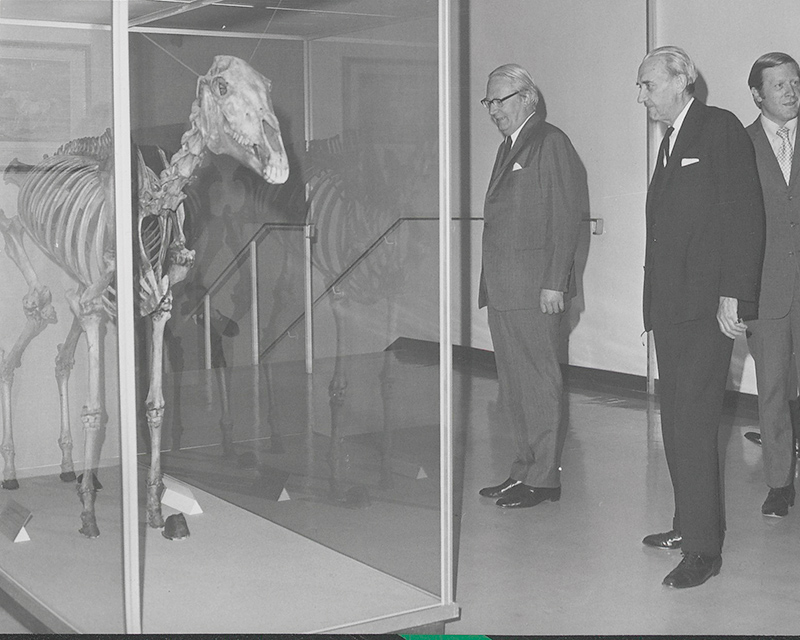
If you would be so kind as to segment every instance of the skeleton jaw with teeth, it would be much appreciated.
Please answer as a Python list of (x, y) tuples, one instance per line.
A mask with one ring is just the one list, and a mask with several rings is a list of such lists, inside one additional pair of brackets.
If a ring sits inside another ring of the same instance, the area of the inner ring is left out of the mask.
[(288, 162), (270, 95), (270, 81), (242, 60), (232, 56), (216, 56), (209, 72), (199, 79), (197, 92), (200, 111), (197, 125), (205, 138), (208, 149), (215, 153), (229, 155), (250, 168), (270, 183), (281, 184), (287, 180), (289, 171)]

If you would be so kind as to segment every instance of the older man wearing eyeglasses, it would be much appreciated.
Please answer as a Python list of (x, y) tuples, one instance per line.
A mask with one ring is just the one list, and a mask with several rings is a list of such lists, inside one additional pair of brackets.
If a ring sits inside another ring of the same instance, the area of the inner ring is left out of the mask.
[(479, 307), (488, 306), (488, 319), (495, 353), (499, 383), (499, 401), (503, 417), (511, 432), (515, 452), (508, 479), (499, 484), (481, 489), (479, 495), (496, 500), (496, 505), (503, 508), (524, 508), (561, 499), (560, 460), (566, 426), (562, 420), (562, 378), (557, 354), (561, 320), (576, 290), (573, 265), (580, 221), (588, 215), (589, 203), (585, 169), (569, 139), (562, 131), (546, 122), (539, 91), (530, 74), (517, 64), (505, 64), (490, 73), (483, 105), (504, 139), (498, 151), (485, 200)]

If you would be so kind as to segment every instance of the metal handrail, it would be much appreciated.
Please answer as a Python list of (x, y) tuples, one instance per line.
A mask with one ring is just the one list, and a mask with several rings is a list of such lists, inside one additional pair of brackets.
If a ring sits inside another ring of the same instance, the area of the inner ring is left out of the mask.
[[(438, 221), (437, 217), (411, 217), (405, 216), (399, 218), (393, 223), (372, 243), (338, 276), (315, 298), (311, 304), (312, 308), (347, 277), (385, 240), (387, 236), (394, 232), (399, 226), (407, 221)], [(265, 349), (261, 351), (260, 355), (261, 359), (279, 343), (305, 316), (307, 312), (304, 312), (288, 325), (286, 329), (273, 340)]]
[[(305, 263), (306, 276), (305, 283), (304, 310), (264, 349), (258, 349), (258, 327), (257, 304), (250, 305), (253, 310), (253, 364), (257, 364), (305, 318), (306, 322), (306, 371), (311, 374), (311, 366), (313, 343), (312, 333), (313, 329), (312, 319), (313, 307), (333, 290), (373, 253), (390, 234), (407, 221), (438, 221), (437, 217), (402, 216), (398, 218), (379, 236), (314, 299), (311, 295), (311, 258), (310, 245), (314, 235), (314, 225), (302, 223), (263, 223), (253, 235), (250, 241), (236, 255), (210, 286), (199, 303), (192, 309), (191, 314), (195, 314), (202, 305), (204, 309), (204, 317), (206, 368), (211, 368), (210, 323), (210, 298), (225, 285), (234, 272), (249, 258), (253, 272), (251, 290), (257, 300), (257, 276), (255, 254), (257, 247), (268, 233), (275, 228), (284, 229), (305, 229), (305, 242), (306, 246)], [(482, 217), (453, 217), (451, 221), (481, 221)]]
[(304, 268), (305, 272), (304, 285), (306, 292), (304, 298), (306, 310), (303, 315), (306, 319), (306, 351), (305, 360), (307, 373), (312, 373), (313, 353), (313, 325), (311, 297), (311, 251), (310, 246), (314, 236), (314, 225), (305, 223), (290, 223), (268, 222), (262, 224), (249, 241), (236, 255), (209, 287), (198, 304), (190, 311), (190, 315), (195, 315), (201, 306), (203, 307), (205, 369), (212, 369), (211, 344), (211, 297), (225, 285), (233, 274), (245, 261), (249, 259), (251, 274), (251, 356), (253, 365), (258, 365), (260, 361), (259, 330), (260, 324), (258, 310), (258, 280), (257, 257), (258, 246), (265, 236), (274, 229), (304, 229)]
[[(261, 225), (248, 242), (232, 259), (228, 266), (221, 272), (207, 290), (204, 296), (211, 296), (224, 286), (232, 275), (234, 271), (244, 263), (248, 256), (252, 243), (260, 244), (261, 240), (274, 228), (303, 229), (308, 226), (306, 223), (292, 223), (266, 222)], [(189, 315), (194, 315), (204, 303), (201, 299), (191, 311)]]

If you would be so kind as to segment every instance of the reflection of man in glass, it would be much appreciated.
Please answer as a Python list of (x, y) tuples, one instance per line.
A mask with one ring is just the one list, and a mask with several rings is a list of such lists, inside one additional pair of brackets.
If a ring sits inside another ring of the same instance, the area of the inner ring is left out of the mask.
[(573, 267), (579, 224), (589, 207), (585, 170), (567, 135), (545, 121), (544, 107), (530, 73), (518, 65), (508, 64), (495, 69), (489, 76), (486, 97), (481, 101), (504, 138), (497, 155), (485, 201), (479, 307), (488, 306), (488, 320), (495, 352), (500, 389), (499, 398), (504, 418), (511, 430), (515, 451), (509, 478), (500, 484), (480, 490), (483, 497), (497, 498), (496, 505), (507, 508), (532, 507), (546, 500), (557, 501), (560, 497), (560, 461), (565, 425), (561, 425), (562, 381), (557, 354), (560, 322), (569, 299), (575, 294)]

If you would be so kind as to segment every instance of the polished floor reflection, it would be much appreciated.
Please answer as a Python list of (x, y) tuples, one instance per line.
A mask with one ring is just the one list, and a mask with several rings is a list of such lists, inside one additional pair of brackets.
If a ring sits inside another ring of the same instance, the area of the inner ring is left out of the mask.
[[(605, 385), (587, 375), (571, 375), (565, 400), (569, 429), (564, 452), (562, 501), (514, 511), (501, 510), (478, 495), (479, 488), (506, 478), (511, 445), (497, 414), (497, 382), (491, 367), (457, 358), (454, 383), (456, 596), (462, 619), (446, 624), (447, 634), (570, 635), (797, 634), (800, 566), (800, 511), (794, 509), (783, 519), (761, 517), (760, 506), (766, 494), (759, 447), (742, 436), (758, 427), (752, 398), (727, 407), (720, 437), (726, 456), (727, 533), (722, 573), (701, 587), (680, 592), (663, 587), (660, 580), (680, 561), (680, 553), (643, 548), (642, 536), (669, 528), (672, 506), (671, 489), (660, 439), (658, 406), (643, 394)], [(165, 435), (164, 468), (169, 474), (310, 539), (434, 594), (439, 592), (438, 375), (435, 352), (404, 343), (387, 352), (315, 362), (315, 374), (307, 377), (300, 362), (211, 373), (191, 372), (173, 376), (169, 390), (175, 399)]]
[[(479, 488), (507, 477), (510, 443), (496, 413), (497, 383), (491, 369), (457, 360), (454, 390), (457, 573), (456, 600), (462, 608), (461, 620), (446, 625), (447, 634), (685, 634), (796, 633), (797, 577), (800, 573), (800, 526), (794, 509), (786, 519), (762, 518), (759, 509), (765, 493), (759, 448), (742, 436), (758, 426), (752, 401), (728, 407), (720, 438), (726, 454), (727, 535), (722, 574), (701, 587), (683, 592), (662, 587), (661, 580), (680, 561), (680, 554), (642, 548), (643, 535), (669, 528), (672, 509), (671, 489), (660, 439), (658, 406), (644, 395), (602, 387), (585, 376), (572, 378), (566, 400), (570, 427), (563, 457), (563, 492), (561, 502), (508, 512), (477, 496)], [(205, 474), (200, 486), (281, 524), (427, 590), (438, 593), (438, 495), (437, 374), (434, 354), (410, 348), (319, 363), (309, 388), (303, 389), (304, 373), (295, 365), (273, 365), (259, 384), (271, 391), (259, 410), (274, 432), (238, 439), (226, 456), (205, 446), (168, 454), (164, 465), (173, 473), (211, 459), (232, 461), (244, 490), (227, 486), (225, 495)], [(282, 482), (281, 469), (290, 501), (263, 500), (264, 486)], [(247, 390), (247, 383), (233, 374), (232, 389)]]
[(447, 633), (546, 634), (779, 634), (796, 635), (798, 628), (800, 557), (800, 513), (795, 509), (784, 519), (764, 518), (759, 509), (767, 491), (763, 478), (760, 448), (742, 436), (758, 426), (753, 403), (741, 401), (727, 410), (720, 436), (722, 449), (726, 452), (725, 484), (728, 527), (721, 574), (698, 588), (678, 591), (662, 586), (662, 578), (681, 560), (680, 552), (643, 548), (641, 538), (646, 534), (669, 529), (673, 505), (670, 484), (659, 433), (657, 405), (633, 394), (622, 394), (585, 384), (571, 384), (568, 399), (570, 427), (564, 452), (561, 501), (514, 512), (503, 511), (478, 495), (479, 488), (506, 476), (509, 441), (492, 423), (497, 387), (488, 381), (471, 385), (468, 405), (462, 399), (465, 472), (460, 527), (456, 598), (462, 609), (461, 621), (447, 624)]

